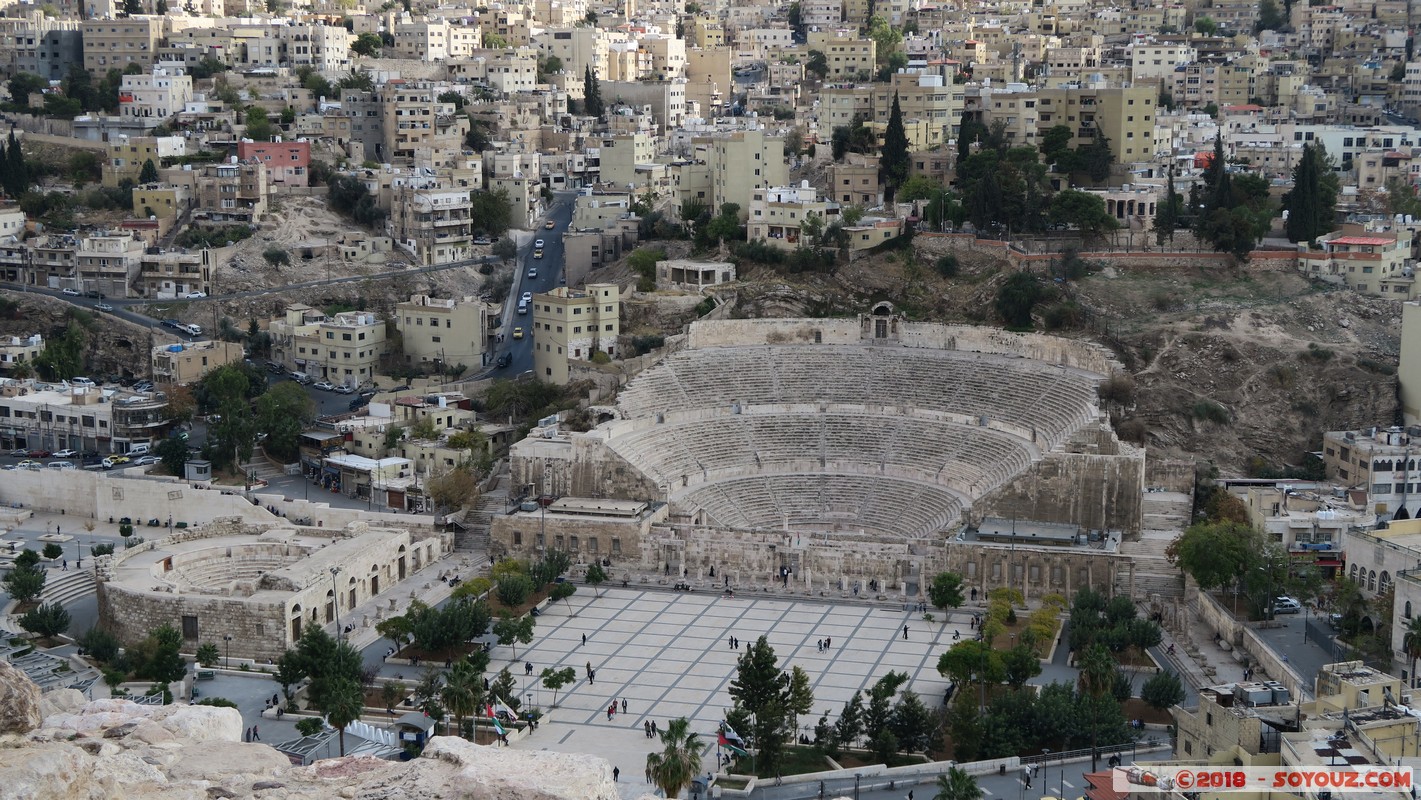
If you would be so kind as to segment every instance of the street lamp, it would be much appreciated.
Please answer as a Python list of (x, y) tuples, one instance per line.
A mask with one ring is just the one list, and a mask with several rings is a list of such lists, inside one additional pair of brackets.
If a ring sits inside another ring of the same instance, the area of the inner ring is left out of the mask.
[(336, 582), (336, 576), (342, 571), (341, 567), (337, 565), (329, 568), (332, 581), (333, 590), (332, 595), (335, 622), (338, 634), (338, 638), (343, 638), (343, 631), (340, 625), (339, 610), (339, 591)]
[(226, 656), (225, 655), (226, 668), (230, 670), (230, 643), (233, 638), (231, 634), (224, 634), (223, 638), (225, 642)]
[(862, 773), (855, 773), (854, 778), (855, 782), (854, 787), (854, 800), (859, 800), (860, 781), (862, 776)]

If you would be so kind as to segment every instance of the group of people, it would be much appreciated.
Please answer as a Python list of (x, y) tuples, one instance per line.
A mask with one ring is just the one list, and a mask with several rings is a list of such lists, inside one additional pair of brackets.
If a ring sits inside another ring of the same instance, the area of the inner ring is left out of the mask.
[(607, 708), (607, 720), (612, 720), (618, 711), (618, 706), (620, 701), (620, 709), (622, 713), (626, 713), (628, 706), (627, 700), (623, 698), (619, 700), (614, 697)]
[(645, 735), (647, 739), (655, 738), (659, 733), (657, 723), (653, 720), (648, 720), (643, 722), (643, 726)]
[(821, 653), (826, 651), (830, 648), (832, 640), (828, 637), (817, 640), (818, 650)]

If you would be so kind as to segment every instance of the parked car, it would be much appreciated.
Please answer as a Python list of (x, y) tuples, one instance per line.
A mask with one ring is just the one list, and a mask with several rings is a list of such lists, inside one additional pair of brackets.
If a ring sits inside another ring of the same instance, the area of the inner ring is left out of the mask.
[(1302, 609), (1301, 603), (1292, 597), (1284, 596), (1275, 597), (1273, 608), (1275, 614), (1283, 614), (1300, 613)]
[(54, 457), (64, 459), (77, 457), (80, 455), (79, 451), (71, 449), (65, 449), (54, 452)]
[(114, 309), (114, 307), (106, 303), (101, 303), (94, 304), (94, 309), (101, 312), (112, 312)]
[(314, 383), (313, 388), (325, 391), (331, 391), (335, 388), (332, 384), (326, 381)]
[(175, 319), (166, 319), (161, 322), (162, 326), (177, 329), (183, 324), (179, 320)]
[(9, 451), (8, 455), (11, 457), (23, 458), (28, 456), (28, 450), (24, 447)]
[(189, 292), (184, 296), (188, 299), (198, 299), (207, 298), (207, 293), (200, 291), (195, 291), (193, 292)]
[(132, 464), (136, 466), (145, 466), (157, 464), (161, 462), (160, 457), (149, 455), (147, 456), (143, 456), (132, 461)]
[(334, 391), (341, 394), (350, 394), (354, 393), (354, 388), (345, 384), (334, 386)]
[(39, 448), (29, 450), (26, 454), (30, 458), (49, 458), (52, 454), (50, 450)]
[(51, 469), (76, 469), (76, 465), (72, 462), (68, 461), (54, 461), (47, 464), (47, 467)]
[(367, 397), (362, 395), (354, 398), (349, 404), (348, 408), (353, 411), (364, 407), (368, 405), (371, 400)]
[(153, 390), (154, 385), (151, 381), (143, 380), (134, 384), (132, 388), (137, 392), (147, 392)]
[(74, 296), (80, 296), (80, 292), (78, 290), (67, 288), (61, 290), (63, 295)]
[(17, 467), (27, 469), (40, 469), (42, 465), (40, 462), (33, 460), (27, 459), (18, 463)]
[(499, 355), (496, 361), (496, 366), (499, 368), (507, 367), (512, 361), (512, 354), (506, 352)]

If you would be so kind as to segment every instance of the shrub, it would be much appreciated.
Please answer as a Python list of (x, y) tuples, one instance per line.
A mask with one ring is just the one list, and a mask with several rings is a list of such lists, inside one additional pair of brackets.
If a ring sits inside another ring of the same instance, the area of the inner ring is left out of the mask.
[(278, 247), (270, 247), (263, 251), (263, 258), (270, 264), (274, 266), (282, 266), (289, 265), (290, 261), (290, 257), (286, 250)]
[(946, 278), (952, 278), (957, 276), (960, 271), (960, 264), (958, 259), (954, 254), (950, 254), (939, 257), (936, 261), (935, 266), (936, 270), (941, 277)]
[(111, 543), (104, 543), (100, 544), (91, 545), (91, 555), (96, 557), (106, 555), (111, 555), (114, 551), (114, 545)]
[(71, 620), (70, 615), (63, 607), (56, 603), (45, 603), (22, 616), (19, 621), (22, 628), (27, 631), (43, 637), (53, 637), (63, 633), (68, 630)]
[(1360, 368), (1383, 375), (1390, 375), (1395, 374), (1396, 368), (1394, 365), (1382, 362), (1370, 358), (1362, 357), (1358, 357), (1356, 363)]
[(1083, 319), (1082, 310), (1076, 302), (1067, 300), (1053, 304), (1043, 311), (1043, 321), (1046, 328), (1050, 330), (1079, 327)]
[(63, 554), (62, 546), (54, 542), (49, 542), (43, 547), (42, 554), (44, 558), (52, 561), (61, 558)]
[(238, 708), (237, 704), (229, 699), (218, 697), (211, 697), (201, 699), (194, 704), (199, 705), (229, 708)]
[(1132, 376), (1124, 373), (1114, 373), (1098, 386), (1098, 394), (1101, 400), (1122, 405), (1129, 405), (1134, 401), (1135, 386)]
[(119, 655), (119, 643), (116, 637), (107, 631), (97, 627), (92, 627), (78, 639), (77, 643), (83, 651), (96, 660), (104, 663), (112, 661)]
[(1197, 420), (1213, 422), (1219, 424), (1228, 424), (1232, 421), (1230, 414), (1224, 406), (1212, 400), (1202, 399), (1195, 402), (1192, 411), (1192, 415)]
[(133, 525), (125, 523), (119, 526), (119, 534), (126, 539), (132, 535), (134, 531)]
[(1309, 343), (1307, 350), (1299, 354), (1299, 358), (1305, 361), (1309, 361), (1320, 364), (1325, 363), (1331, 360), (1335, 354), (1331, 349), (1325, 348), (1320, 346), (1315, 343)]

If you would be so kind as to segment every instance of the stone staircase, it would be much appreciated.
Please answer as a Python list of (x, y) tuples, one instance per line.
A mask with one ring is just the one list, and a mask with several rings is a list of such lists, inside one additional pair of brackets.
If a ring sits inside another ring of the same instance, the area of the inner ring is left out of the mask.
[(242, 469), (255, 478), (268, 482), (286, 476), (281, 467), (273, 464), (264, 458), (254, 458), (251, 462), (242, 465)]
[(96, 585), (91, 569), (74, 567), (71, 564), (71, 569), (67, 571), (49, 570), (45, 585), (40, 597), (41, 603), (57, 603), (63, 606), (96, 591)]
[(1184, 583), (1180, 571), (1168, 562), (1166, 553), (1168, 548), (1189, 523), (1192, 506), (1191, 500), (1187, 494), (1174, 492), (1145, 492), (1142, 497), (1143, 530), (1139, 539), (1122, 542), (1118, 551), (1133, 558), (1135, 565), (1135, 596), (1140, 599), (1148, 599), (1156, 595), (1166, 598), (1179, 598), (1184, 596)]
[(509, 499), (505, 481), (500, 481), (499, 486), (482, 494), (473, 508), (466, 511), (463, 519), (464, 529), (455, 534), (455, 551), (476, 551), (487, 552), (491, 524), (493, 516), (503, 512)]

